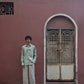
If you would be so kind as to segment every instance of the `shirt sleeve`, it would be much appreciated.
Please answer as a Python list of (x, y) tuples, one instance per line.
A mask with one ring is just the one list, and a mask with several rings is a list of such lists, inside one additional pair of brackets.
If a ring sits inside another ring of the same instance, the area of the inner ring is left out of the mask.
[(24, 57), (23, 47), (22, 46), (21, 55), (21, 65), (24, 65), (24, 61), (23, 57)]
[(36, 61), (37, 55), (36, 51), (36, 47), (34, 47), (33, 54), (33, 63), (37, 62)]

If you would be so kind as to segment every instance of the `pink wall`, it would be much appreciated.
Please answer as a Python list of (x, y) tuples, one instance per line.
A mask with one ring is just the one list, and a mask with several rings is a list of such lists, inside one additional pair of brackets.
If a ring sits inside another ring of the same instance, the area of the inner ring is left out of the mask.
[(79, 32), (79, 38), (78, 42), (79, 46), (78, 51), (78, 57), (79, 61), (78, 66), (79, 66), (78, 77), (79, 84), (84, 84), (84, 71), (83, 62), (84, 56), (83, 58), (84, 50), (83, 52), (84, 47), (83, 42), (84, 44), (84, 37), (83, 39), (84, 31), (84, 24), (83, 26), (84, 18), (83, 20), (84, 13), (83, 9), (84, 5), (84, 1), (82, 0), (29, 0), (3, 0), (6, 1), (13, 1), (14, 3), (14, 15), (0, 15), (0, 84), (22, 84), (22, 68), (20, 58), (21, 60), (21, 55), (20, 57), (21, 51), (21, 46), (26, 43), (25, 42), (24, 37), (27, 35), (31, 35), (33, 39), (32, 42), (32, 43), (36, 45), (37, 51), (37, 56), (38, 54), (36, 65), (35, 63), (36, 69), (35, 67), (36, 76), (36, 80), (37, 84), (43, 84), (44, 72), (44, 50), (43, 52), (44, 46), (44, 26), (45, 22), (48, 18), (54, 14), (61, 13), (67, 14), (73, 18), (76, 22), (78, 24)]

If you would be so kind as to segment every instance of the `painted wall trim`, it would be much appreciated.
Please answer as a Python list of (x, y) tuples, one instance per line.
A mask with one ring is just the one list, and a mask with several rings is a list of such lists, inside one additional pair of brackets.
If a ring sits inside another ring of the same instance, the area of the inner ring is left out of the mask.
[(57, 17), (62, 16), (69, 19), (74, 25), (76, 33), (75, 36), (76, 34), (75, 38), (76, 42), (75, 40), (75, 52), (76, 66), (76, 81), (75, 79), (76, 83), (77, 84), (78, 84), (78, 73), (77, 75), (78, 71), (78, 27), (76, 23), (73, 18), (66, 14), (55, 14), (53, 15), (47, 19), (46, 23), (45, 21), (44, 30), (44, 84), (46, 84), (46, 68), (45, 70), (46, 66), (46, 59), (45, 61), (46, 57), (46, 28), (49, 21), (53, 18)]

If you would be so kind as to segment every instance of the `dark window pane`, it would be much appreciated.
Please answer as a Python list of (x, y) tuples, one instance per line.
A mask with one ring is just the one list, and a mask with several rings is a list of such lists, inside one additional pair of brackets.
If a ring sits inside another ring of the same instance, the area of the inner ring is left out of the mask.
[(0, 15), (13, 15), (14, 13), (14, 3), (12, 2), (0, 2)]

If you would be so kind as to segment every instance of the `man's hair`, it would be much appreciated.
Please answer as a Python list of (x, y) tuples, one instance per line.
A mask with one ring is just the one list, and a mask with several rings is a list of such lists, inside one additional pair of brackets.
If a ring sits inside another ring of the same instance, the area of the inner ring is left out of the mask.
[(28, 35), (28, 36), (25, 37), (25, 40), (29, 39), (32, 40), (32, 37)]

